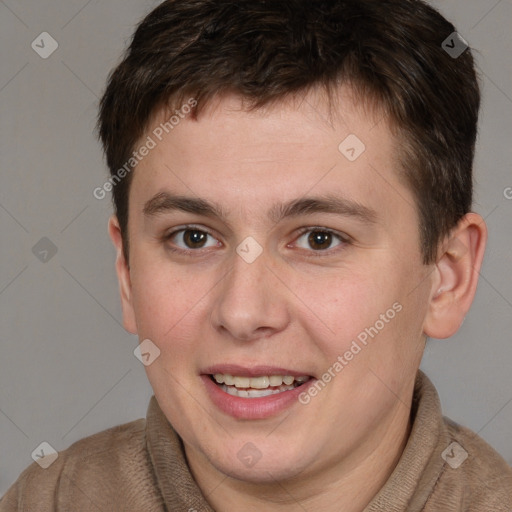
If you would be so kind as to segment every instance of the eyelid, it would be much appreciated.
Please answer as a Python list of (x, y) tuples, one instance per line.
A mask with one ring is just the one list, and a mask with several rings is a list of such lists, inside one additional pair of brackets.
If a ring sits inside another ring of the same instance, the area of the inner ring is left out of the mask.
[[(346, 245), (352, 244), (352, 238), (345, 233), (322, 226), (308, 226), (299, 229), (298, 233), (294, 240), (293, 245), (303, 234), (310, 232), (319, 232), (331, 234), (339, 239), (341, 243), (337, 246), (331, 249), (321, 250), (310, 250), (299, 248), (312, 257), (325, 257), (332, 256), (333, 254), (345, 249)], [(289, 247), (290, 243), (286, 245)]]
[(176, 226), (164, 232), (163, 238), (167, 239), (179, 232), (184, 231), (191, 230), (195, 230), (199, 231), (204, 232), (214, 237), (213, 231), (209, 229), (204, 227), (204, 226), (192, 224), (186, 224), (188, 225)]
[[(214, 235), (212, 231), (202, 226), (190, 224), (190, 225), (179, 226), (172, 228), (172, 230), (165, 232), (161, 238), (164, 242), (168, 241), (176, 235), (181, 232), (188, 231), (188, 230), (195, 231), (193, 230), (199, 231), (205, 233), (213, 238), (219, 243), (218, 237)], [(203, 252), (212, 248), (212, 247), (201, 248), (195, 249), (186, 249), (179, 247), (167, 247), (171, 251), (189, 255), (197, 253), (198, 256)]]
[(322, 226), (306, 226), (299, 229), (297, 237), (303, 235), (304, 233), (318, 231), (332, 234), (338, 237), (345, 242), (351, 242), (351, 237), (345, 233), (329, 228)]

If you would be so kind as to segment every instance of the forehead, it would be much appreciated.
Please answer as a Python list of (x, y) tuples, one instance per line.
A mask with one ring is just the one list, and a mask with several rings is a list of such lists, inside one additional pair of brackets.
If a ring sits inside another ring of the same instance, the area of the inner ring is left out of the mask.
[[(338, 100), (331, 106), (322, 94), (315, 92), (248, 112), (238, 96), (226, 96), (208, 105), (195, 120), (181, 112), (181, 116), (163, 109), (156, 112), (141, 143), (149, 136), (155, 141), (155, 146), (135, 169), (129, 199), (140, 212), (148, 198), (165, 190), (198, 197), (222, 203), (225, 211), (239, 215), (285, 199), (290, 200), (309, 194), (340, 194), (359, 203), (379, 203), (385, 211), (390, 199), (403, 198), (409, 194), (399, 181), (397, 171), (396, 142), (386, 118), (377, 109), (365, 108), (355, 100), (349, 89), (342, 87)], [(173, 128), (159, 138), (155, 134), (159, 135), (174, 114)]]

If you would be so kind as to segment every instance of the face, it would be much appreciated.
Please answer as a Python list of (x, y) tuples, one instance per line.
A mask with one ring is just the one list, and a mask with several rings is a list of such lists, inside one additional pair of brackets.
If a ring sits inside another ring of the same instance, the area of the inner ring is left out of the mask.
[[(185, 116), (161, 142), (148, 130), (157, 145), (140, 161), (134, 172), (129, 201), (130, 268), (121, 269), (125, 327), (158, 346), (161, 355), (145, 369), (161, 408), (184, 441), (189, 458), (246, 481), (258, 482), (312, 475), (339, 462), (349, 465), (371, 453), (377, 444), (406, 421), (412, 388), (424, 345), (423, 326), (430, 290), (427, 267), (422, 265), (417, 216), (412, 195), (398, 177), (395, 144), (387, 122), (356, 107), (348, 90), (342, 89), (338, 115), (329, 123), (326, 103), (319, 94), (249, 113), (242, 109), (238, 97), (228, 96), (193, 120)], [(154, 118), (155, 126), (166, 119), (162, 112)]]

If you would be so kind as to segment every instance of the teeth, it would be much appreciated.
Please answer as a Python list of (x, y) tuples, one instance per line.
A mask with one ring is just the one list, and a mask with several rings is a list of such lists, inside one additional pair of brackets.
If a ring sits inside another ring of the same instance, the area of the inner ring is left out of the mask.
[(266, 376), (261, 376), (263, 377), (256, 377), (250, 378), (250, 384), (248, 387), (255, 389), (265, 389), (269, 387), (270, 383), (270, 378)]
[(252, 380), (248, 377), (238, 377), (234, 376), (233, 379), (234, 386), (237, 388), (249, 388), (250, 386), (250, 380)]
[(283, 379), (282, 377), (277, 375), (274, 375), (269, 377), (269, 381), (270, 386), (279, 386), (283, 383)]
[(238, 393), (236, 396), (245, 396), (245, 393), (248, 393), (247, 397), (265, 396), (274, 393), (267, 392), (261, 395), (261, 391), (266, 390), (280, 393), (281, 389), (268, 389), (271, 388), (282, 388), (293, 389), (294, 380), (298, 385), (310, 380), (310, 376), (302, 376), (296, 377), (287, 375), (285, 376), (278, 375), (251, 377), (234, 376), (227, 374), (214, 374), (213, 376), (216, 382), (224, 389), (230, 394)]
[(229, 394), (233, 396), (244, 398), (255, 398), (278, 394), (284, 391), (294, 389), (293, 384), (288, 386), (284, 385), (279, 386), (279, 388), (275, 389), (271, 388), (265, 389), (238, 389), (234, 386), (228, 386), (222, 383), (220, 386), (222, 390)]

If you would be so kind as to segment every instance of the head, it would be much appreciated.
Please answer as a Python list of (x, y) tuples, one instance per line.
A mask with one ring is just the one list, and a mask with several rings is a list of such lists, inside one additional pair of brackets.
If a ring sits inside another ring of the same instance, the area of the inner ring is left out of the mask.
[[(125, 327), (160, 348), (160, 355), (146, 370), (161, 407), (193, 455), (223, 472), (254, 481), (310, 474), (343, 459), (348, 467), (404, 423), (426, 336), (447, 337), (456, 331), (471, 303), (485, 243), (485, 227), (480, 217), (470, 212), (472, 197), (472, 166), (480, 95), (470, 49), (454, 60), (440, 45), (456, 29), (432, 8), (420, 1), (387, 0), (321, 1), (174, 1), (165, 1), (142, 21), (124, 58), (111, 75), (101, 103), (99, 129), (111, 173), (115, 214), (109, 226), (116, 249)], [(239, 402), (226, 404), (210, 374), (252, 377), (282, 374), (310, 378), (286, 403), (266, 404), (258, 411)], [(256, 448), (262, 461), (255, 465), (244, 464), (244, 451)]]

